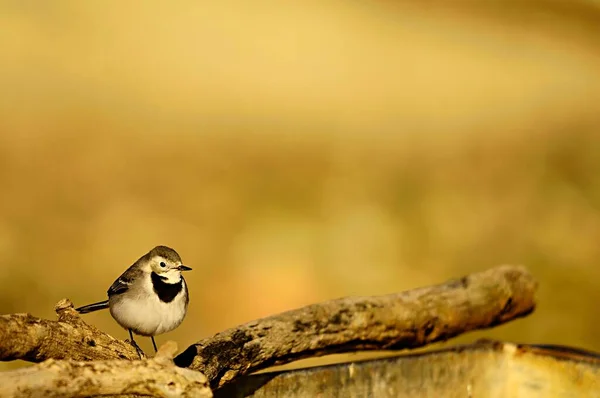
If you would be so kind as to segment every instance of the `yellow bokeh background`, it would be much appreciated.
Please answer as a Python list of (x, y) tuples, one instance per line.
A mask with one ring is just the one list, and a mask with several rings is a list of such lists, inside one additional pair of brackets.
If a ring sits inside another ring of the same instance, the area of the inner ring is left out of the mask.
[[(104, 299), (109, 285), (129, 264), (158, 243), (174, 247), (194, 270), (186, 275), (191, 293), (190, 312), (181, 327), (157, 340), (175, 339), (181, 348), (230, 326), (300, 306), (342, 296), (384, 294), (436, 283), (505, 263), (526, 265), (540, 281), (537, 311), (526, 319), (458, 339), (465, 342), (483, 336), (519, 342), (564, 344), (600, 351), (600, 327), (596, 321), (600, 299), (600, 14), (597, 2), (550, 1), (454, 2), (288, 2), (227, 0), (164, 2), (2, 2), (0, 8), (0, 313), (26, 312), (52, 319), (54, 302), (68, 296), (77, 306)], [(118, 338), (128, 336), (105, 312), (88, 315), (85, 319)], [(141, 346), (149, 351), (151, 343), (141, 338)]]

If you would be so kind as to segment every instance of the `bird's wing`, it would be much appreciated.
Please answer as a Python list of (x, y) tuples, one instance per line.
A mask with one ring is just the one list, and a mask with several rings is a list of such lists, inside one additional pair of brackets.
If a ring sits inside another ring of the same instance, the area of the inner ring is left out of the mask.
[(114, 295), (121, 294), (128, 290), (132, 280), (126, 279), (122, 276), (115, 280), (114, 282), (109, 288), (107, 292), (109, 297)]
[(123, 273), (109, 288), (107, 292), (109, 297), (115, 295), (121, 294), (127, 291), (134, 280), (140, 272), (140, 270), (131, 266), (130, 268)]

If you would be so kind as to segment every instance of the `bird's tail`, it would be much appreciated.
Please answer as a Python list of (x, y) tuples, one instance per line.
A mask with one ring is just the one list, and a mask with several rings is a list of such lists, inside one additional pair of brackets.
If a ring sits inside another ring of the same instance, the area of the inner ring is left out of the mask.
[(82, 314), (93, 312), (99, 310), (105, 309), (109, 307), (108, 300), (103, 301), (83, 306), (76, 309), (76, 311)]

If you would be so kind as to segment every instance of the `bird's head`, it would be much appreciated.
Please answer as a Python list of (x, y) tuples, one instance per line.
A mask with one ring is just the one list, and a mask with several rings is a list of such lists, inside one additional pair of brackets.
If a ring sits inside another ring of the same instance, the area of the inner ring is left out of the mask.
[(144, 263), (143, 270), (147, 272), (154, 272), (163, 279), (166, 283), (178, 283), (181, 279), (181, 272), (191, 270), (191, 268), (184, 265), (178, 253), (174, 250), (165, 246), (158, 246), (154, 248), (143, 257)]

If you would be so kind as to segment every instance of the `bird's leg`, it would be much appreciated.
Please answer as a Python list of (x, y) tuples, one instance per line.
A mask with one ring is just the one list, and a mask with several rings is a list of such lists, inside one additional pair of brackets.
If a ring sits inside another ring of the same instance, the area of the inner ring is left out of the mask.
[(138, 346), (133, 337), (132, 331), (133, 330), (129, 329), (130, 341), (131, 345), (135, 348), (138, 355), (139, 355), (140, 359), (145, 359), (146, 357), (146, 356), (142, 349)]
[(155, 353), (157, 352), (157, 348), (154, 338), (154, 336), (151, 336), (151, 338), (155, 352)]

